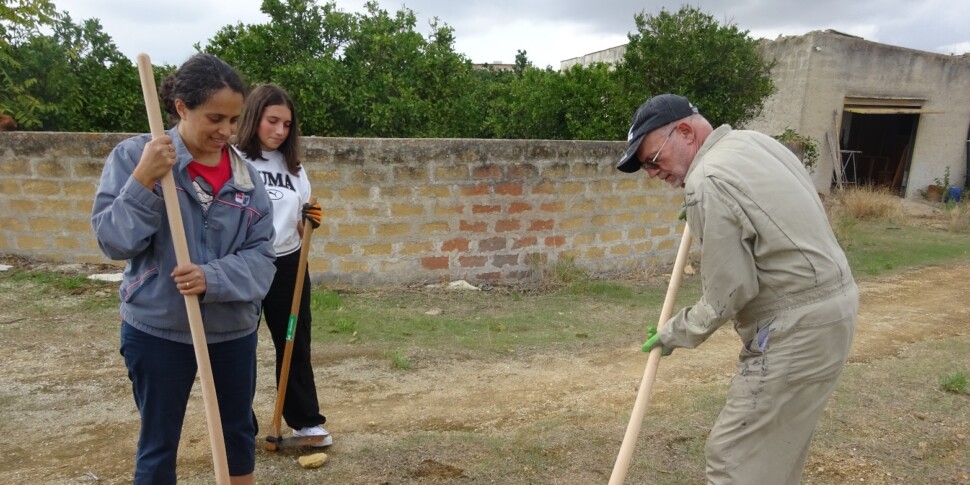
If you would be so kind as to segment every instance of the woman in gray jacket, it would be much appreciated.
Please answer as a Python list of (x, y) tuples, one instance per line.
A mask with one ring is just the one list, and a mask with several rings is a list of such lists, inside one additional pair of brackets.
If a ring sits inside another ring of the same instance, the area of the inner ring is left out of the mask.
[[(197, 370), (184, 297), (191, 294), (199, 297), (232, 483), (251, 483), (255, 460), (255, 430), (251, 412), (255, 383), (257, 328), (261, 302), (274, 278), (272, 206), (256, 171), (231, 149), (228, 142), (243, 106), (245, 88), (236, 70), (214, 56), (198, 53), (162, 82), (160, 93), (174, 127), (156, 140), (145, 134), (122, 141), (107, 157), (93, 208), (92, 223), (101, 251), (113, 260), (127, 260), (120, 290), (121, 347), (141, 421), (133, 483), (176, 483), (176, 455), (187, 401)], [(159, 179), (171, 170), (174, 177), (191, 263), (178, 266)]]

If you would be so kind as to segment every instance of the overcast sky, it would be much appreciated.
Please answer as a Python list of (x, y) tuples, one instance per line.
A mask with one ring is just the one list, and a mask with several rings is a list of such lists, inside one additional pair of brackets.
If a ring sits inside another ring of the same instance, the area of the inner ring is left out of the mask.
[[(635, 29), (634, 15), (642, 11), (654, 15), (664, 8), (675, 13), (683, 4), (649, 0), (428, 0), (394, 1), (378, 0), (381, 7), (393, 14), (405, 6), (415, 12), (419, 30), (424, 36), (430, 32), (429, 23), (434, 16), (455, 29), (455, 49), (476, 63), (514, 62), (517, 50), (524, 50), (536, 66), (558, 68), (560, 61), (627, 43), (627, 33)], [(833, 29), (882, 43), (945, 54), (970, 52), (970, 2), (963, 0), (696, 0), (689, 3), (723, 23), (733, 23), (753, 37), (774, 39), (779, 35), (801, 35), (814, 30)], [(220, 27), (241, 22), (247, 24), (266, 23), (269, 19), (259, 11), (262, 0), (172, 0), (145, 2), (126, 0), (53, 0), (58, 11), (68, 11), (77, 24), (80, 19), (97, 18), (122, 52), (133, 59), (140, 52), (147, 52), (155, 64), (180, 64), (194, 53), (193, 44), (205, 45)], [(363, 11), (364, 0), (337, 0), (338, 9), (350, 12)]]

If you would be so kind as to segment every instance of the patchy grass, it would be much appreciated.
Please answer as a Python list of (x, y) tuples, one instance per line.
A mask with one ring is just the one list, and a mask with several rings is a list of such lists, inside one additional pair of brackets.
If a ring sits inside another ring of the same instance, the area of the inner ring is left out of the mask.
[(938, 226), (929, 227), (924, 218), (906, 219), (902, 209), (903, 200), (886, 190), (863, 186), (834, 193), (827, 201), (828, 216), (834, 232), (846, 253), (855, 276), (872, 276), (917, 266), (937, 264), (949, 261), (970, 259), (970, 245), (963, 228), (970, 227), (970, 215), (966, 205), (952, 204), (944, 212), (943, 219)]
[(968, 373), (962, 371), (944, 375), (940, 379), (940, 389), (946, 392), (957, 394), (962, 394), (967, 392)]
[[(496, 287), (489, 291), (450, 291), (442, 289), (312, 289), (319, 392), (338, 441), (324, 470), (301, 470), (293, 461), (299, 451), (284, 453), (257, 451), (257, 480), (261, 483), (503, 483), (604, 483), (609, 475), (635, 398), (644, 356), (637, 351), (647, 325), (654, 325), (667, 287), (666, 278), (603, 280), (578, 277), (541, 291)], [(19, 452), (0, 457), (0, 481), (7, 483), (66, 483), (86, 480), (81, 471), (91, 470), (107, 485), (129, 482), (138, 420), (117, 347), (116, 284), (103, 284), (106, 296), (58, 288), (59, 276), (15, 276), (0, 272), (0, 296), (8, 313), (0, 317), (0, 332), (9, 345), (4, 353), (5, 421), (18, 423), (11, 438), (26, 450), (46, 449), (46, 454)], [(881, 336), (900, 345), (850, 363), (817, 431), (803, 484), (825, 485), (852, 483), (966, 483), (970, 456), (965, 429), (970, 429), (970, 396), (943, 390), (939, 377), (965, 371), (970, 342), (962, 327), (938, 335), (946, 324), (914, 330), (914, 324), (933, 316), (963, 323), (966, 316), (957, 296), (952, 308), (897, 296), (889, 296), (903, 310), (870, 317), (880, 325), (860, 326), (859, 345)], [(703, 483), (705, 439), (724, 398), (737, 353), (736, 339), (728, 324), (697, 352), (683, 351), (664, 358), (627, 481), (658, 484)], [(863, 281), (869, 264), (875, 273), (966, 258), (967, 235), (911, 227), (882, 220), (858, 221), (849, 260)], [(180, 455), (180, 484), (211, 484), (211, 466), (199, 403), (192, 401)], [(263, 416), (272, 410), (272, 344), (261, 336), (258, 404)], [(941, 284), (938, 275), (920, 271), (919, 287), (949, 289), (958, 296), (967, 292), (950, 284), (969, 280), (964, 273)], [(680, 290), (676, 309), (699, 297), (699, 278), (690, 276)], [(53, 443), (44, 437), (52, 415), (60, 417), (66, 438)], [(105, 301), (103, 311), (80, 310), (77, 301)], [(50, 467), (49, 456), (56, 456), (62, 465)], [(37, 310), (22, 304), (37, 301)]]
[[(436, 288), (403, 290), (360, 289), (327, 297), (328, 301), (340, 300), (339, 305), (324, 305), (318, 295), (332, 290), (313, 289), (313, 325), (323, 331), (315, 332), (315, 342), (348, 342), (380, 346), (386, 349), (455, 346), (475, 354), (519, 352), (537, 348), (557, 347), (564, 349), (593, 346), (614, 346), (638, 341), (644, 338), (646, 326), (654, 324), (667, 289), (666, 282), (643, 283), (611, 281), (592, 281), (584, 279), (555, 290), (522, 292), (498, 288), (488, 291), (467, 291)], [(699, 297), (699, 277), (687, 278), (678, 293), (678, 302), (686, 306)], [(604, 321), (591, 329), (588, 323)]]
[(844, 248), (854, 275), (859, 276), (874, 276), (885, 273), (920, 266), (939, 264), (949, 261), (962, 261), (970, 259), (970, 241), (965, 234), (929, 230), (922, 227), (899, 225), (879, 220), (877, 221), (862, 221), (855, 224), (850, 234), (844, 235), (840, 242)]
[(855, 227), (862, 221), (881, 221), (890, 222), (896, 219), (900, 213), (901, 202), (899, 198), (884, 189), (879, 189), (867, 186), (863, 186), (832, 193), (827, 200), (827, 209), (830, 223), (837, 237), (841, 241), (850, 240)]
[(86, 291), (103, 288), (106, 284), (98, 281), (87, 279), (86, 275), (68, 274), (54, 272), (14, 269), (10, 271), (10, 278), (14, 281), (23, 284), (33, 284), (47, 286), (57, 290), (62, 290), (74, 294), (80, 294)]
[(330, 290), (311, 291), (311, 310), (322, 311), (339, 311), (343, 304), (343, 300), (338, 292)]
[(581, 283), (589, 280), (587, 273), (577, 265), (574, 258), (566, 256), (561, 257), (555, 263), (548, 263), (545, 258), (539, 255), (529, 255), (527, 259), (527, 263), (534, 275), (534, 282), (531, 286), (534, 291), (545, 291)]
[(970, 336), (915, 343), (898, 357), (847, 366), (836, 391), (822, 419), (812, 444), (812, 457), (806, 468), (806, 483), (848, 483), (847, 471), (869, 483), (959, 483), (970, 457), (966, 433), (970, 426), (970, 402), (965, 395), (941, 392), (928, 376), (939, 375), (957, 366), (964, 366), (970, 351)]
[(391, 362), (391, 368), (399, 370), (407, 370), (411, 368), (411, 362), (406, 353), (400, 350), (396, 350), (388, 353), (388, 357)]
[(887, 189), (868, 186), (861, 186), (834, 193), (829, 199), (832, 203), (832, 215), (839, 217), (847, 217), (859, 220), (897, 220), (901, 213), (901, 199)]
[(84, 312), (102, 312), (111, 308), (117, 308), (117, 283), (112, 283), (87, 279), (86, 275), (59, 272), (42, 269), (37, 270), (20, 267), (16, 267), (10, 270), (0, 273), (0, 281), (19, 286), (42, 289), (48, 293), (42, 298), (19, 302), (20, 309), (29, 309), (32, 313), (43, 315), (52, 306), (60, 306), (72, 308)]
[(952, 202), (947, 202), (944, 206), (944, 214), (945, 226), (949, 232), (964, 233), (970, 231), (970, 203), (963, 201), (958, 203)]

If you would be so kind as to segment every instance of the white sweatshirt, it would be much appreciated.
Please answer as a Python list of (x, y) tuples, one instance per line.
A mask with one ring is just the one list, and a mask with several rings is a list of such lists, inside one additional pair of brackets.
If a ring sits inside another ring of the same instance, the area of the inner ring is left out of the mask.
[(311, 188), (306, 171), (301, 167), (297, 175), (292, 174), (288, 171), (282, 153), (275, 151), (262, 151), (262, 157), (266, 160), (250, 160), (241, 154), (245, 158), (252, 163), (260, 175), (273, 206), (273, 223), (276, 234), (274, 242), (274, 249), (277, 256), (283, 256), (294, 252), (300, 249), (301, 241), (297, 226), (302, 216), (301, 212), (303, 204), (309, 200)]

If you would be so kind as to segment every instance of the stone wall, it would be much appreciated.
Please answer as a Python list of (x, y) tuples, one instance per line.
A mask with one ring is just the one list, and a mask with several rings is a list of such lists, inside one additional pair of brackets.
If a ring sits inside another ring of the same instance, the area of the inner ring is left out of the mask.
[[(533, 279), (536, 269), (568, 259), (592, 274), (632, 271), (640, 267), (669, 264), (674, 259), (682, 226), (677, 218), (683, 194), (641, 174), (627, 176), (612, 168), (626, 142), (424, 139), (364, 139), (307, 137), (302, 139), (313, 190), (324, 209), (324, 224), (315, 232), (309, 266), (314, 281), (337, 281), (361, 284), (455, 280), (509, 282)], [(0, 253), (55, 261), (95, 263), (108, 262), (98, 249), (88, 219), (104, 160), (113, 146), (129, 134), (8, 132), (0, 134)]]

